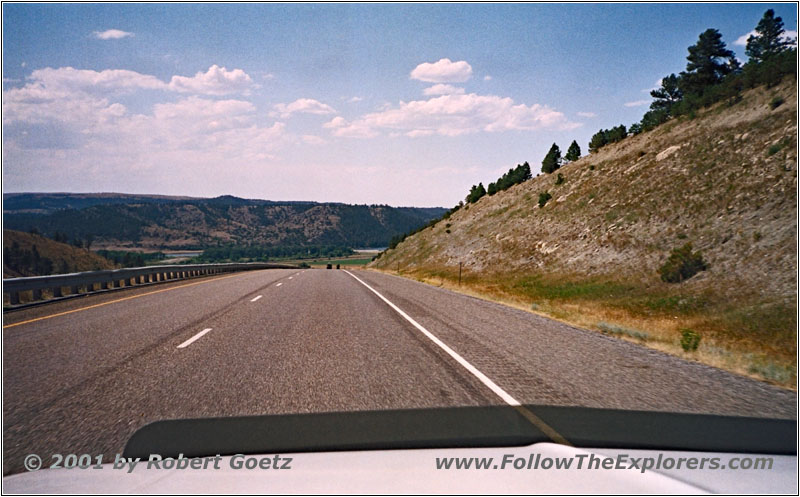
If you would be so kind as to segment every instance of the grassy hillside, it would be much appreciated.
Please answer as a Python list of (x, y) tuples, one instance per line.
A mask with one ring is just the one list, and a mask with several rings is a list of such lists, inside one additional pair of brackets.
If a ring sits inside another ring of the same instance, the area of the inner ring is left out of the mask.
[(71, 245), (54, 241), (35, 234), (3, 229), (3, 278), (55, 274), (106, 269), (113, 269), (118, 266), (107, 259), (85, 249), (75, 247)]
[(92, 248), (132, 249), (137, 248), (154, 250), (171, 249), (198, 249), (220, 245), (333, 245), (355, 247), (385, 247), (392, 236), (412, 230), (443, 213), (443, 208), (416, 208), (305, 202), (275, 202), (243, 199), (227, 196), (210, 199), (190, 199), (174, 197), (100, 194), (18, 194), (4, 197), (4, 222), (6, 227), (22, 231), (36, 230), (50, 237), (62, 232), (70, 240), (92, 238)]
[[(565, 166), (552, 175), (544, 174), (458, 210), (449, 218), (409, 238), (371, 264), (374, 268), (401, 273), (440, 285), (456, 286), (460, 262), (463, 266), (463, 291), (471, 292), (686, 357), (789, 386), (796, 382), (797, 92), (795, 79), (788, 78), (779, 87), (750, 89), (737, 104), (721, 103), (696, 115), (674, 119), (649, 132), (631, 136)], [(690, 242), (708, 264), (708, 269), (681, 283), (665, 283), (658, 272), (673, 250)], [(686, 353), (680, 343), (688, 328), (702, 336), (698, 350)], [(539, 196), (546, 191), (553, 198), (539, 208)]]

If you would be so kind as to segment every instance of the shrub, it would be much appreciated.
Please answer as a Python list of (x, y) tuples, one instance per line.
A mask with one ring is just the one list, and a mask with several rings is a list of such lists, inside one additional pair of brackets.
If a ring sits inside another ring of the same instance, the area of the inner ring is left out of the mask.
[(682, 247), (673, 249), (669, 257), (663, 266), (659, 270), (660, 275), (662, 280), (669, 283), (679, 283), (690, 278), (699, 272), (707, 269), (708, 265), (703, 259), (700, 252), (692, 252), (692, 247), (691, 243), (687, 243)]
[(779, 96), (775, 96), (770, 102), (770, 109), (773, 110), (775, 109), (784, 103), (784, 99)]
[(600, 322), (596, 325), (602, 333), (614, 335), (625, 335), (639, 340), (646, 341), (650, 338), (648, 333), (605, 322)]
[(680, 330), (681, 332), (681, 338), (680, 342), (683, 350), (687, 352), (696, 351), (698, 347), (701, 340), (701, 335), (692, 329), (685, 328)]
[(560, 173), (558, 173), (555, 183), (556, 186), (563, 184), (565, 180), (562, 174)]
[(543, 208), (546, 204), (552, 197), (549, 193), (550, 192), (544, 192), (539, 194), (538, 202), (539, 208)]
[(769, 147), (768, 152), (768, 156), (771, 156), (780, 151), (782, 147), (781, 144), (774, 144)]

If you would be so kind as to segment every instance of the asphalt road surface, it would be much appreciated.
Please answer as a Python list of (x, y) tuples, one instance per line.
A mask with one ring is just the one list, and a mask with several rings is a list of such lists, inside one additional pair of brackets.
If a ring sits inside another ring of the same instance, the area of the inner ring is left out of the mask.
[(796, 393), (514, 309), (401, 278), (368, 271), (272, 269), (169, 283), (65, 301), (4, 314), (3, 333), (3, 404), (4, 474), (20, 472), (25, 454), (117, 454), (137, 428), (160, 419), (504, 404), (513, 401), (520, 403), (717, 414), (796, 419)]

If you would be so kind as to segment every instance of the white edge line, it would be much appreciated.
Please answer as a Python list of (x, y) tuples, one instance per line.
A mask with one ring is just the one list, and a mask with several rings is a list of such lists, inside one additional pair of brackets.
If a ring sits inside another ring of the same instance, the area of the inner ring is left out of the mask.
[(262, 295), (259, 295), (254, 298), (250, 300), (250, 302), (254, 302), (262, 298)]
[(344, 271), (371, 291), (420, 331), (478, 379), (509, 405), (516, 408), (527, 419), (555, 442), (565, 445), (571, 445), (568, 441), (550, 426), (529, 410), (485, 375), (448, 346), (423, 327), (403, 311), (366, 283), (345, 269)]
[(177, 348), (184, 348), (190, 345), (197, 340), (203, 336), (207, 333), (213, 329), (210, 328), (206, 328), (189, 339), (177, 346)]
[(423, 327), (399, 308), (359, 278), (346, 270), (344, 271), (354, 278), (374, 293), (393, 309), (425, 335), (461, 365), (480, 380), (484, 384), (507, 403), (512, 406), (521, 406), (519, 402), (461, 356)]

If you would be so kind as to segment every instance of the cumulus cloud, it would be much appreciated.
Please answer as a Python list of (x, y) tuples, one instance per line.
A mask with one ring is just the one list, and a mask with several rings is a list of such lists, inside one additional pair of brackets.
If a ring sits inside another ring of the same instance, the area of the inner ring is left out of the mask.
[(324, 125), (336, 136), (357, 137), (365, 138), (376, 136), (382, 131), (390, 133), (402, 133), (411, 137), (428, 136), (432, 135), (455, 136), (480, 132), (498, 132), (512, 130), (531, 130), (547, 128), (563, 130), (573, 129), (581, 125), (566, 119), (562, 113), (538, 104), (531, 105), (517, 104), (510, 98), (472, 94), (450, 94), (424, 100), (405, 102), (380, 111), (367, 114), (353, 121), (348, 121), (339, 116)]
[(629, 107), (635, 107), (640, 106), (647, 105), (652, 102), (650, 101), (652, 100), (640, 100), (636, 101), (628, 102), (624, 103), (624, 106)]
[(93, 36), (98, 39), (105, 40), (120, 39), (128, 37), (133, 37), (134, 33), (124, 31), (116, 29), (110, 29), (103, 32), (97, 31), (93, 32)]
[[(3, 90), (4, 145), (8, 145), (20, 160), (33, 160), (42, 149), (55, 151), (41, 160), (54, 161), (59, 156), (56, 151), (69, 149), (69, 162), (85, 164), (84, 175), (92, 168), (120, 168), (116, 174), (124, 174), (127, 168), (161, 167), (165, 164), (198, 162), (203, 164), (224, 161), (250, 162), (268, 160), (276, 150), (288, 141), (284, 123), (280, 122), (265, 126), (258, 123), (256, 107), (249, 101), (233, 99), (218, 100), (203, 97), (201, 93), (216, 95), (223, 91), (217, 83), (175, 86), (151, 76), (124, 70), (89, 71), (70, 68), (46, 68), (33, 72), (24, 87)], [(135, 90), (163, 90), (167, 92), (185, 92), (190, 87), (195, 94), (173, 102), (155, 103), (150, 113), (133, 113), (114, 97)], [(33, 135), (39, 136), (36, 140), (29, 139)]]
[[(758, 33), (754, 30), (753, 30), (737, 38), (733, 43), (735, 45), (746, 47), (747, 41), (750, 36), (758, 36)], [(783, 40), (792, 41), (796, 42), (798, 34), (797, 31), (791, 30), (786, 30), (781, 37)]]
[(71, 67), (45, 68), (33, 71), (29, 78), (29, 82), (24, 88), (29, 91), (47, 92), (62, 91), (78, 91), (91, 93), (102, 92), (130, 92), (136, 90), (159, 90), (210, 95), (222, 95), (239, 92), (246, 93), (254, 86), (250, 77), (241, 68), (230, 71), (213, 64), (205, 73), (199, 72), (193, 77), (173, 76), (168, 84), (153, 76), (128, 70), (110, 69), (100, 71), (76, 69)]
[(31, 89), (36, 88), (56, 91), (61, 90), (82, 91), (103, 90), (130, 91), (138, 89), (167, 89), (167, 85), (156, 77), (128, 70), (108, 70), (98, 71), (77, 69), (70, 67), (44, 68), (33, 71), (29, 78), (30, 82), (25, 88)]
[(284, 118), (288, 117), (295, 113), (302, 113), (322, 115), (332, 114), (336, 112), (333, 108), (328, 105), (314, 99), (302, 98), (290, 103), (279, 103), (274, 106), (275, 110), (271, 115), (278, 115)]
[(483, 79), (484, 81), (488, 81), (492, 80), (492, 76), (489, 75), (485, 75)]
[(453, 62), (448, 58), (444, 58), (434, 63), (423, 63), (418, 65), (410, 74), (411, 79), (435, 83), (464, 82), (470, 79), (472, 75), (472, 67), (465, 61), (461, 61)]
[(588, 118), (593, 118), (597, 116), (597, 114), (593, 112), (577, 112), (577, 115), (581, 117)]
[(368, 123), (361, 122), (355, 123), (349, 122), (339, 115), (323, 125), (324, 128), (330, 129), (332, 134), (339, 137), (358, 138), (371, 138), (377, 136), (378, 132), (370, 127)]
[(441, 95), (458, 94), (462, 94), (466, 92), (463, 88), (457, 87), (447, 84), (437, 84), (423, 90), (423, 94), (427, 96)]
[(246, 93), (254, 86), (253, 82), (249, 75), (240, 69), (236, 69), (229, 71), (224, 67), (220, 67), (215, 64), (210, 67), (205, 73), (201, 72), (196, 73), (194, 77), (173, 76), (169, 84), (169, 88), (176, 91), (197, 93), (211, 95), (222, 95), (239, 92)]

